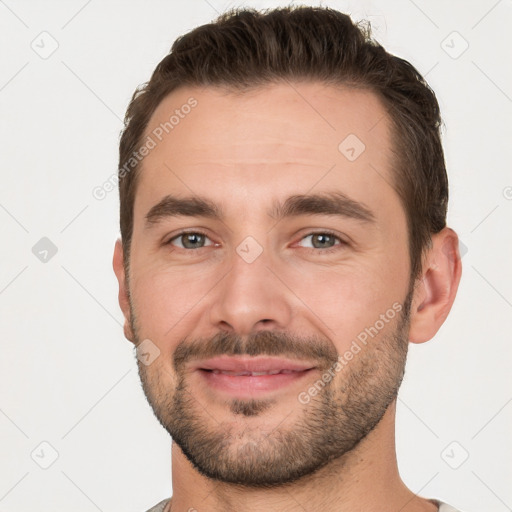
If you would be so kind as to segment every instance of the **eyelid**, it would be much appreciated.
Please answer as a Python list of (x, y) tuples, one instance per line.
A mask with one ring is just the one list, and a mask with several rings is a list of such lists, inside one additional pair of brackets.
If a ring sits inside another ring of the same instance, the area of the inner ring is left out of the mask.
[[(316, 230), (308, 231), (300, 237), (299, 242), (300, 242), (306, 238), (318, 234), (324, 234), (333, 237), (339, 241), (340, 243), (328, 248), (320, 249), (312, 247), (304, 247), (302, 248), (317, 253), (328, 253), (337, 250), (341, 247), (348, 246), (349, 242), (344, 238), (335, 232), (329, 229), (318, 229)], [(172, 245), (171, 242), (187, 234), (199, 234), (210, 240), (212, 243), (206, 246), (201, 247), (197, 249), (189, 249), (182, 247), (178, 247), (178, 249), (182, 249), (188, 252), (193, 252), (208, 247), (220, 245), (211, 240), (207, 233), (200, 229), (196, 228), (197, 229), (185, 229), (172, 235), (163, 245)]]

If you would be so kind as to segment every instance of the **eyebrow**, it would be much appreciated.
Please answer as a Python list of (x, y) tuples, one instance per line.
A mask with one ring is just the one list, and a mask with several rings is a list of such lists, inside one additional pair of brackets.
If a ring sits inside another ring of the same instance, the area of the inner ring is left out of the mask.
[[(293, 195), (287, 198), (284, 202), (274, 201), (267, 213), (271, 218), (277, 221), (287, 218), (305, 215), (333, 215), (358, 220), (367, 223), (375, 223), (376, 219), (374, 213), (365, 205), (348, 197), (340, 192), (331, 192), (305, 195)], [(216, 220), (223, 221), (224, 215), (221, 207), (206, 198), (197, 196), (181, 197), (167, 195), (151, 208), (145, 216), (146, 228), (148, 229), (165, 219), (179, 216), (200, 217)]]

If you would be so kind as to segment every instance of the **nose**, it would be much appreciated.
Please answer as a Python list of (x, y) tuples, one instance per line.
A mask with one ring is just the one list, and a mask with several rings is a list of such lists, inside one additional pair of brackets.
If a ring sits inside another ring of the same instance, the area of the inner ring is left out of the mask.
[(274, 265), (264, 249), (261, 254), (253, 261), (247, 260), (234, 251), (230, 260), (230, 269), (217, 285), (213, 294), (210, 319), (216, 330), (221, 331), (234, 332), (241, 336), (246, 336), (261, 330), (289, 330), (292, 317), (293, 294), (280, 277), (278, 265)]

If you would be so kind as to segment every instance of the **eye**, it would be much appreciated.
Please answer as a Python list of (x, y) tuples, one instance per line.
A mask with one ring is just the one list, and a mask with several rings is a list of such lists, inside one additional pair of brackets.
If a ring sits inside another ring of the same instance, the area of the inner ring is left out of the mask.
[(215, 245), (212, 243), (208, 244), (204, 243), (209, 239), (206, 234), (196, 231), (184, 231), (175, 236), (168, 241), (165, 245), (172, 245), (182, 249), (200, 249), (206, 246)]
[[(348, 245), (347, 243), (334, 233), (327, 231), (323, 231), (309, 234), (301, 239), (299, 245), (309, 250), (316, 252), (329, 253), (337, 250), (341, 247)], [(199, 231), (184, 231), (179, 233), (167, 241), (164, 245), (169, 245), (187, 250), (195, 250), (216, 244), (210, 240), (206, 234)], [(306, 239), (310, 239), (309, 245), (303, 245)]]
[(309, 234), (301, 239), (301, 243), (305, 240), (310, 239), (310, 246), (305, 246), (300, 243), (298, 244), (307, 249), (318, 249), (321, 251), (314, 251), (319, 252), (329, 253), (337, 250), (341, 246), (345, 246), (348, 244), (338, 236), (331, 232), (327, 231), (323, 231)]

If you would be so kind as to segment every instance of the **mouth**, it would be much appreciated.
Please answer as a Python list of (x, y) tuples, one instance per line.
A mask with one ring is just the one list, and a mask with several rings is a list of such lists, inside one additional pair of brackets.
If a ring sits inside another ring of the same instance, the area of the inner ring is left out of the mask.
[(291, 359), (286, 359), (266, 357), (232, 357), (223, 356), (216, 358), (198, 362), (194, 369), (210, 389), (241, 398), (249, 398), (258, 396), (264, 393), (281, 390), (302, 379), (316, 369), (316, 365)]
[(210, 370), (206, 369), (202, 369), (205, 371), (210, 371), (215, 374), (219, 374), (237, 376), (256, 376), (267, 375), (288, 374), (293, 373), (298, 370), (289, 370), (285, 369), (281, 370), (277, 370), (259, 371), (261, 372), (253, 371), (231, 371), (215, 369)]

